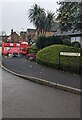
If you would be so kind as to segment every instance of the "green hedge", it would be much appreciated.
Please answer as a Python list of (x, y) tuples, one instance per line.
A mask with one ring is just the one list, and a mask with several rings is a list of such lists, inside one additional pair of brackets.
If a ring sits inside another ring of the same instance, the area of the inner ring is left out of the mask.
[(36, 45), (39, 50), (45, 47), (56, 44), (60, 44), (64, 45), (71, 46), (71, 41), (69, 36), (51, 36), (45, 37), (47, 36), (42, 36), (38, 38), (36, 42)]
[(72, 41), (72, 46), (80, 48), (81, 46), (81, 45), (78, 41), (74, 41), (73, 43)]
[(42, 36), (38, 38), (36, 42), (36, 45), (39, 50), (45, 47), (55, 44), (63, 44), (63, 40), (58, 36), (50, 36), (48, 37)]
[(36, 61), (41, 64), (45, 65), (49, 67), (52, 67), (56, 69), (60, 69), (66, 71), (72, 72), (74, 73), (78, 73), (78, 68), (79, 66), (81, 70), (82, 68), (81, 64), (82, 62), (82, 57), (77, 57), (65, 56), (61, 56), (60, 58), (60, 62), (59, 59), (59, 55), (60, 51), (62, 51), (66, 52), (64, 51), (69, 52), (78, 52), (82, 53), (82, 49), (74, 47), (67, 46), (63, 45), (51, 45), (53, 46), (49, 46), (45, 48), (44, 48), (37, 53), (36, 57)]

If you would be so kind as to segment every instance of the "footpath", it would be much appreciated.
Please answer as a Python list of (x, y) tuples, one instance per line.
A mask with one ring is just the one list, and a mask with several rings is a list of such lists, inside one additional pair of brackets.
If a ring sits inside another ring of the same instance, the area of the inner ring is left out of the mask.
[(51, 68), (43, 66), (40, 65), (35, 62), (30, 61), (28, 60), (24, 57), (19, 57), (21, 58), (15, 57), (7, 58), (3, 57), (2, 60), (2, 67), (8, 71), (20, 77), (24, 77), (23, 78), (31, 80), (37, 82), (41, 84), (43, 84), (54, 87), (60, 89), (61, 89), (72, 92), (79, 94), (81, 94), (82, 90), (79, 88), (81, 88), (81, 84), (80, 82), (81, 76), (72, 74), (70, 73), (65, 72), (61, 71), (55, 70)]

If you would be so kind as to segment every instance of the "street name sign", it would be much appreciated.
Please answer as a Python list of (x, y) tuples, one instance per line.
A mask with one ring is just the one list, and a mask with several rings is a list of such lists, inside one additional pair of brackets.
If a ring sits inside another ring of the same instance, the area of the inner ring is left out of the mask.
[(66, 52), (60, 52), (60, 55), (67, 56), (82, 56), (80, 55), (82, 54), (78, 53)]

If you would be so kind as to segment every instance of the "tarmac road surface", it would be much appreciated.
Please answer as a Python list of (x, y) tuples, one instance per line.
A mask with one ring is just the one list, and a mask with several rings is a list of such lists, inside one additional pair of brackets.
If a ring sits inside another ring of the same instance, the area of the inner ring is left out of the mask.
[(67, 72), (60, 71), (47, 67), (41, 65), (36, 63), (37, 62), (33, 62), (28, 60), (24, 57), (6, 57), (8, 58), (2, 57), (2, 62), (5, 67), (10, 70), (16, 73), (27, 76), (31, 76), (36, 78), (40, 78), (40, 79), (55, 83), (63, 85), (70, 87), (76, 88), (80, 89), (80, 77), (79, 75), (75, 75)]
[(3, 109), (2, 116), (4, 118), (80, 118), (80, 96), (75, 94), (71, 93), (56, 89), (46, 86), (35, 83), (31, 81), (25, 80), (16, 76), (13, 75), (3, 70), (2, 71), (2, 107), (2, 111)]

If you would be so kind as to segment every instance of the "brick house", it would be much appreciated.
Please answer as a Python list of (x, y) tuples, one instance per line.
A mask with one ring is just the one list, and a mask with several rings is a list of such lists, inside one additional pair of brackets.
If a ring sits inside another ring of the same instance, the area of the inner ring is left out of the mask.
[(7, 39), (7, 42), (19, 42), (19, 36), (14, 30), (14, 33), (12, 28), (11, 33)]
[(27, 32), (23, 31), (22, 31), (21, 30), (19, 38), (19, 42), (22, 42), (27, 41)]

